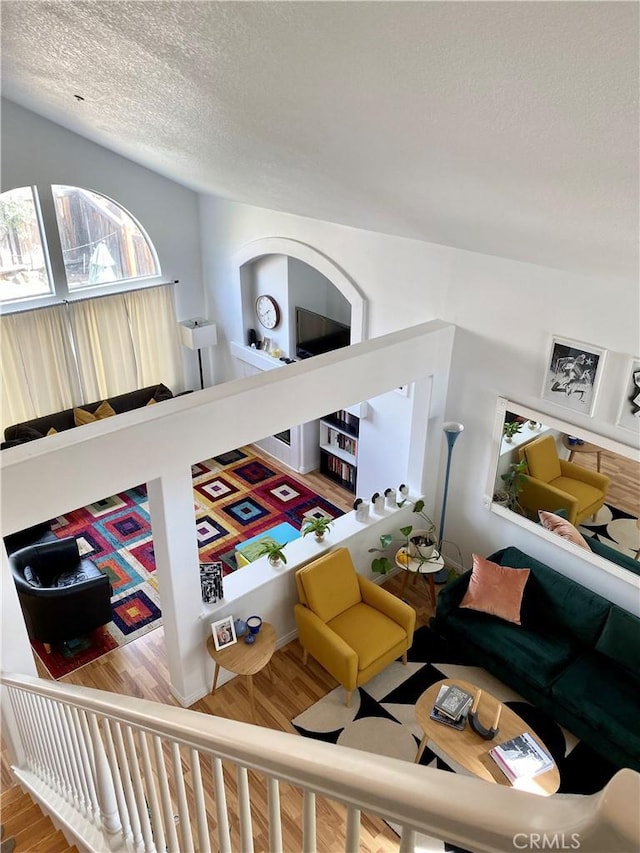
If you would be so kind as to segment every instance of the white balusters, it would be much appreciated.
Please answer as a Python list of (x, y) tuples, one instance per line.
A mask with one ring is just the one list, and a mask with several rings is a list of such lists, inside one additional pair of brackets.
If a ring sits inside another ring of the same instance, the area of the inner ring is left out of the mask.
[(248, 775), (247, 768), (238, 764), (237, 771), (238, 805), (240, 825), (240, 845), (243, 853), (253, 853), (254, 849), (253, 842)]
[(349, 806), (347, 814), (347, 819), (346, 842), (345, 850), (349, 853), (360, 849), (360, 826), (361, 814), (359, 809)]
[(94, 821), (100, 822), (100, 808), (95, 783), (95, 764), (93, 760), (93, 752), (86, 711), (73, 708), (72, 713), (76, 722), (76, 730), (78, 734), (80, 753), (85, 776), (91, 813), (94, 817)]
[(142, 760), (145, 788), (147, 793), (147, 797), (155, 847), (162, 853), (166, 850), (166, 844), (161, 812), (150, 760), (146, 734), (142, 731), (138, 731), (138, 738)]
[(178, 839), (175, 824), (173, 808), (169, 787), (163, 750), (162, 741), (158, 736), (154, 736), (153, 740), (154, 752), (154, 757), (162, 804), (162, 809), (167, 839), (166, 840), (168, 853), (180, 853)]
[(277, 779), (270, 776), (267, 781), (267, 791), (269, 822), (269, 839), (270, 853), (282, 853), (282, 835), (280, 805), (279, 783)]
[(126, 801), (123, 784), (117, 759), (116, 750), (109, 720), (103, 718), (102, 726), (105, 748), (113, 780), (115, 793), (122, 829), (123, 839), (128, 840), (133, 838), (133, 833)]
[(316, 798), (314, 793), (305, 789), (303, 793), (303, 853), (316, 853)]
[(128, 754), (130, 771), (132, 778), (137, 811), (140, 819), (141, 828), (144, 844), (145, 853), (155, 853), (155, 848), (149, 815), (148, 803), (146, 798), (140, 770), (140, 763), (136, 750), (132, 730), (130, 726), (124, 727), (125, 738), (125, 742)]
[(220, 853), (231, 853), (231, 846), (224, 781), (222, 761), (218, 758), (212, 758), (212, 767), (218, 829), (218, 843)]
[(93, 754), (96, 774), (95, 782), (100, 810), (102, 825), (108, 835), (113, 836), (120, 832), (122, 828), (119, 817), (116, 796), (109, 764), (100, 733), (96, 716), (92, 713), (89, 717), (89, 727), (92, 740)]
[(118, 762), (120, 769), (120, 777), (122, 781), (124, 794), (131, 827), (133, 845), (136, 850), (142, 849), (143, 843), (140, 818), (136, 808), (135, 797), (121, 727), (119, 723), (115, 723), (113, 728), (114, 740)]
[(190, 756), (193, 781), (193, 792), (194, 800), (199, 853), (211, 853), (211, 849), (206, 810), (199, 755), (196, 749), (190, 749)]
[(81, 777), (78, 762), (78, 758), (75, 741), (72, 734), (72, 727), (69, 709), (63, 705), (58, 705), (53, 707), (55, 707), (59, 720), (63, 743), (70, 768), (70, 772), (72, 787), (73, 800), (76, 808), (82, 814), (86, 815), (87, 811)]
[(172, 745), (172, 759), (177, 798), (178, 815), (180, 823), (179, 826), (182, 845), (182, 853), (190, 853), (193, 849), (193, 842), (189, 812), (181, 758), (180, 747), (175, 741)]
[(399, 849), (399, 853), (414, 853), (417, 836), (416, 832), (405, 827), (403, 827), (401, 833), (401, 839)]

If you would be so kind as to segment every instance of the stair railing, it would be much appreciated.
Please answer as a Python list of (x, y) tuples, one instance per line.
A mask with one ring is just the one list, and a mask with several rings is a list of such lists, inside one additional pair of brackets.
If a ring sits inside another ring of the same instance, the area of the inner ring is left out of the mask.
[[(167, 705), (26, 676), (3, 675), (3, 702), (9, 704), (17, 762), (12, 768), (18, 780), (78, 847), (93, 851), (135, 851), (139, 853), (185, 853), (283, 851), (283, 822), (287, 821), (288, 839), (296, 837), (296, 849), (311, 853), (317, 850), (317, 798), (325, 798), (344, 816), (343, 827), (333, 827), (346, 853), (359, 850), (362, 813), (382, 818), (398, 829), (400, 853), (414, 852), (421, 833), (475, 851), (513, 851), (537, 849), (574, 849), (584, 853), (635, 853), (639, 847), (637, 805), (640, 800), (640, 774), (622, 769), (600, 793), (591, 796), (561, 795), (543, 797), (465, 776)], [(299, 797), (300, 826), (280, 807), (281, 786), (287, 786), (289, 806), (293, 795)]]

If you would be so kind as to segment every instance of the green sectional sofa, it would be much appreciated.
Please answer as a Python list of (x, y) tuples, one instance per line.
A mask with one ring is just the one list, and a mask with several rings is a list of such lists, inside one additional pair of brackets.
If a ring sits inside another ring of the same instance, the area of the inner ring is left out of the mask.
[(507, 547), (490, 556), (490, 561), (516, 569), (531, 569), (522, 600), (520, 626), (481, 612), (459, 607), (469, 584), (471, 570), (443, 588), (439, 595), (433, 628), (451, 642), (475, 664), (482, 666), (617, 765), (640, 769), (640, 619), (514, 547)]

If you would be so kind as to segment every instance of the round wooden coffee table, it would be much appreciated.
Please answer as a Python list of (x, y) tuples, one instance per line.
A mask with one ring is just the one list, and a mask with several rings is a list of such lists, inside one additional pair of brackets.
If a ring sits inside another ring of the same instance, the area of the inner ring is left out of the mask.
[[(268, 665), (275, 650), (276, 635), (273, 626), (267, 622), (263, 622), (254, 644), (247, 644), (241, 636), (235, 644), (217, 651), (214, 644), (213, 636), (209, 636), (207, 640), (207, 649), (210, 656), (215, 662), (215, 669), (211, 693), (215, 694), (219, 672), (221, 668), (238, 675), (246, 676), (253, 720), (255, 724), (255, 706), (252, 677)], [(273, 676), (269, 667), (269, 675), (273, 682)]]
[[(426, 746), (456, 771), (477, 776), (487, 781), (511, 787), (511, 783), (502, 772), (489, 754), (489, 749), (527, 731), (545, 751), (550, 752), (542, 741), (521, 718), (506, 706), (502, 705), (498, 735), (492, 740), (484, 740), (472, 730), (468, 724), (460, 731), (431, 719), (430, 714), (441, 685), (455, 684), (475, 696), (478, 687), (459, 679), (444, 679), (435, 683), (424, 692), (416, 704), (416, 719), (424, 734), (415, 761), (419, 762)], [(516, 786), (520, 789), (546, 796), (557, 792), (560, 782), (559, 772), (555, 763), (553, 767), (532, 779), (520, 780)], [(478, 709), (479, 718), (483, 725), (489, 727), (494, 719), (499, 701), (483, 690)]]

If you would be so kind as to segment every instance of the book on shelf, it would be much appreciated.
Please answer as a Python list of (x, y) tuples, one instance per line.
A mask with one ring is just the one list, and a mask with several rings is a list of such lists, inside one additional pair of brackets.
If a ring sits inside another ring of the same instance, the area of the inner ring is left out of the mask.
[(456, 685), (443, 685), (440, 690), (434, 704), (434, 709), (443, 715), (455, 721), (459, 720), (463, 714), (467, 713), (473, 702), (473, 696), (467, 691)]
[(532, 778), (545, 772), (554, 766), (553, 758), (536, 742), (530, 733), (526, 732), (496, 746), (489, 751), (492, 758), (511, 782), (526, 778)]

